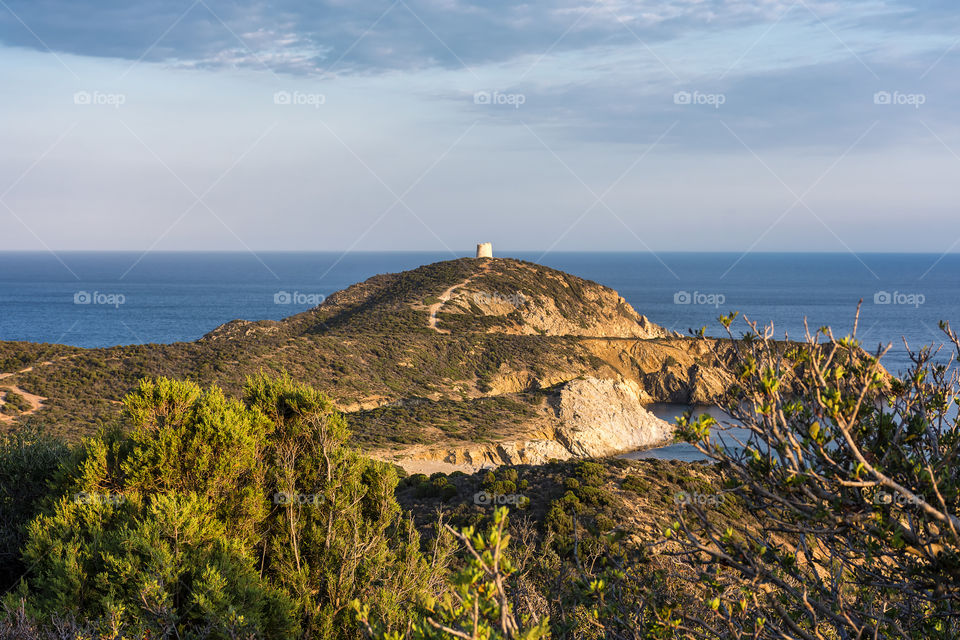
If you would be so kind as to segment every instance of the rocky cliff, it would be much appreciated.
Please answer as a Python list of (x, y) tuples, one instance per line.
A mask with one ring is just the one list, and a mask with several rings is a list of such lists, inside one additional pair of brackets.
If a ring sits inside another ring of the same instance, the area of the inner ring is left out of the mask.
[(636, 382), (622, 379), (583, 378), (561, 384), (548, 398), (546, 415), (530, 422), (535, 428), (515, 437), (484, 444), (415, 446), (397, 452), (381, 451), (371, 452), (377, 457), (397, 463), (412, 472), (431, 470), (473, 470), (505, 464), (542, 464), (552, 459), (563, 460), (572, 458), (605, 456), (628, 451), (659, 446), (672, 441), (674, 426), (658, 418), (644, 408), (642, 400), (645, 394)]

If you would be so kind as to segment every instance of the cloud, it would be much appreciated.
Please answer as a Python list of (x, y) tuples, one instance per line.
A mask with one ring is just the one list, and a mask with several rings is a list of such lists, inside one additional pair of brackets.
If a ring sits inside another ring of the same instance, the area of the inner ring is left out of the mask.
[[(211, 204), (237, 236), (199, 206), (165, 236), (162, 248), (241, 248), (236, 239), (269, 248), (343, 248), (364, 237), (364, 248), (391, 248), (397, 239), (419, 248), (434, 240), (421, 223), (382, 186), (379, 176), (398, 193), (415, 183), (408, 203), (445, 242), (460, 247), (493, 228), (509, 229), (514, 246), (540, 246), (544, 228), (563, 222), (547, 245), (595, 201), (566, 165), (600, 193), (657, 140), (657, 146), (610, 194), (612, 206), (661, 245), (679, 248), (742, 248), (795, 200), (767, 165), (800, 193), (830, 169), (813, 205), (844, 238), (854, 238), (879, 217), (888, 230), (909, 210), (911, 242), (900, 245), (907, 231), (891, 234), (883, 248), (947, 248), (924, 238), (939, 224), (954, 229), (955, 176), (960, 139), (952, 107), (960, 100), (958, 20), (947, 3), (934, 0), (922, 10), (897, 0), (559, 0), (550, 3), (450, 0), (391, 0), (263, 3), (249, 0), (176, 0), (128, 3), (115, 0), (4, 0), (14, 13), (0, 5), (0, 80), (9, 90), (0, 106), (3, 173), (15, 176), (30, 169), (6, 200), (50, 247), (149, 247), (193, 201), (165, 164), (199, 193), (235, 162), (240, 163), (211, 196)], [(600, 206), (558, 246), (636, 249), (636, 238)], [(771, 233), (772, 247), (793, 247), (798, 238), (834, 242), (812, 215), (799, 208)], [(72, 99), (77, 91), (123, 93), (123, 109), (78, 105)], [(38, 246), (36, 237), (14, 219), (14, 234), (0, 238), (2, 247)], [(278, 103), (276, 91), (325, 96), (321, 109), (315, 101)], [(49, 45), (77, 75), (70, 74), (46, 52)], [(877, 91), (891, 94), (890, 104), (874, 103)], [(672, 232), (677, 228), (692, 229), (693, 240)], [(255, 149), (243, 153), (265, 131), (271, 131)], [(50, 153), (59, 132), (72, 132)], [(925, 102), (916, 109), (908, 100), (922, 94)], [(121, 214), (136, 223), (115, 225)], [(594, 216), (614, 226), (588, 223)]]
[[(945, 34), (919, 39), (904, 38), (897, 41), (898, 56), (867, 56), (883, 39), (872, 31), (839, 33), (816, 21), (778, 24), (774, 30), (747, 25), (707, 36), (699, 32), (656, 45), (653, 51), (636, 42), (631, 46), (595, 47), (541, 61), (536, 74), (500, 73), (500, 83), (481, 87), (488, 93), (523, 96), (522, 105), (514, 109), (505, 97), (500, 104), (475, 104), (470, 93), (450, 91), (445, 97), (469, 109), (471, 116), (507, 125), (542, 124), (569, 140), (614, 145), (651, 144), (669, 130), (660, 145), (691, 153), (776, 149), (826, 149), (838, 154), (855, 142), (874, 121), (879, 125), (857, 144), (859, 149), (879, 149), (931, 139), (922, 122), (941, 132), (954, 121), (953, 108), (960, 96), (960, 82), (954, 72), (960, 62), (960, 46), (948, 52), (955, 36)], [(877, 93), (890, 93), (892, 105), (874, 102)]]
[(212, 68), (269, 68), (277, 73), (374, 72), (402, 69), (449, 68), (497, 63), (520, 57), (638, 42), (659, 43), (699, 30), (717, 30), (774, 22), (789, 13), (805, 20), (831, 19), (843, 15), (856, 15), (859, 19), (881, 21), (892, 12), (888, 2), (867, 0), (840, 3), (823, 0), (806, 0), (802, 5), (786, 0), (672, 0), (568, 0), (518, 3), (506, 0), (384, 0), (361, 2), (296, 0), (277, 4), (253, 0), (238, 3), (231, 0), (156, 0), (133, 3), (121, 0), (7, 0), (8, 10), (0, 8), (0, 42), (9, 45), (81, 55), (172, 63), (181, 66)]

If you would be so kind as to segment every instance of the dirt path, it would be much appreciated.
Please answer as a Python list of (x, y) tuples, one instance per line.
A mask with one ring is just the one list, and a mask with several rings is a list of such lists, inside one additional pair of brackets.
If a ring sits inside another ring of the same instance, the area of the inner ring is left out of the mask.
[[(476, 274), (471, 276), (459, 283), (453, 285), (440, 294), (438, 302), (433, 304), (428, 307), (429, 314), (428, 327), (441, 334), (449, 334), (450, 330), (442, 329), (437, 327), (437, 313), (447, 301), (449, 301), (455, 290), (465, 286), (480, 274)], [(483, 274), (489, 270), (489, 263), (483, 266)]]
[(435, 460), (425, 460), (400, 459), (396, 460), (389, 460), (390, 463), (395, 464), (401, 467), (410, 475), (421, 473), (429, 476), (437, 472), (448, 474), (458, 471), (469, 474), (471, 474), (485, 467), (462, 464), (456, 464)]
[[(33, 371), (34, 366), (30, 366), (15, 372), (10, 372), (0, 373), (0, 380), (9, 377), (19, 374)], [(36, 366), (49, 366), (55, 363), (52, 361), (43, 361)], [(67, 359), (71, 356), (65, 356), (57, 359), (58, 360), (62, 360)]]
[[(43, 406), (43, 402), (46, 398), (30, 393), (15, 385), (5, 385), (5, 389), (8, 389), (13, 392), (18, 394), (24, 398), (30, 406), (30, 408), (16, 415), (0, 414), (0, 424), (12, 422), (16, 419), (25, 416), (33, 414), (40, 410)], [(0, 391), (6, 397), (6, 391)]]
[(439, 295), (439, 301), (433, 304), (428, 308), (429, 314), (428, 326), (435, 331), (442, 334), (450, 334), (449, 330), (437, 328), (437, 313), (447, 301), (451, 298), (454, 291), (459, 288), (469, 283), (472, 278), (468, 278), (462, 282), (452, 286)]
[[(4, 384), (2, 387), (23, 397), (26, 402), (30, 405), (30, 408), (16, 415), (11, 415), (0, 413), (0, 424), (10, 423), (18, 418), (36, 413), (43, 407), (43, 403), (47, 398), (32, 394), (26, 391), (20, 387), (12, 384)], [(16, 372), (12, 372), (0, 373), (0, 380), (10, 377), (17, 374), (30, 372), (35, 367), (31, 366)], [(48, 361), (42, 363), (38, 366), (46, 366), (54, 363)], [(0, 391), (0, 394), (6, 395), (6, 391)], [(0, 401), (0, 405), (4, 404)]]

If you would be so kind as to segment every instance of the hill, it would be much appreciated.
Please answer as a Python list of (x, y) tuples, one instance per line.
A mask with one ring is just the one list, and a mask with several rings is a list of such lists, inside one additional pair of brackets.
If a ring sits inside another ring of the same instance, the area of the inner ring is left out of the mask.
[(222, 386), (229, 393), (237, 393), (246, 376), (259, 372), (284, 372), (327, 393), (347, 416), (357, 442), (372, 454), (415, 468), (411, 460), (452, 469), (503, 463), (533, 463), (574, 456), (600, 455), (662, 443), (671, 437), (669, 427), (642, 408), (648, 402), (707, 402), (724, 388), (724, 379), (708, 343), (684, 338), (649, 321), (609, 287), (529, 262), (499, 258), (444, 261), (401, 273), (378, 275), (333, 294), (320, 306), (280, 321), (231, 321), (195, 342), (89, 349), (43, 344), (0, 342), (0, 395), (32, 402), (5, 402), (0, 426), (12, 430), (25, 421), (41, 424), (54, 433), (77, 438), (117, 418), (120, 400), (142, 377), (171, 376)]

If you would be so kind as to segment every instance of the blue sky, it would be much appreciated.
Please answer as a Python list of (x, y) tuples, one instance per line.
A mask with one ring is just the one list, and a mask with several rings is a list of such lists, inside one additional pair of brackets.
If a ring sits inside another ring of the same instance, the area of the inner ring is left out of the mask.
[(955, 116), (960, 96), (960, 9), (946, 1), (912, 3), (889, 0), (616, 0), (509, 3), (453, 0), (334, 2), (0, 0), (0, 249), (444, 250), (461, 255), (479, 240), (491, 240), (499, 250), (950, 251), (960, 249), (960, 127)]

